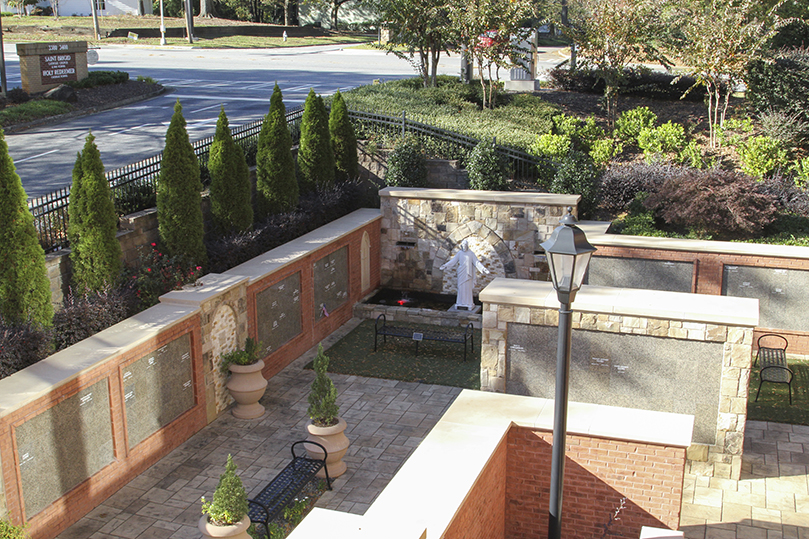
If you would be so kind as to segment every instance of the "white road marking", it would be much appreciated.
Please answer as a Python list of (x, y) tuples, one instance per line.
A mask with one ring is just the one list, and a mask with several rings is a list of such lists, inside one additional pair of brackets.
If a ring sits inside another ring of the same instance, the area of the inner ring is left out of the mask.
[(190, 112), (191, 114), (200, 112), (215, 108), (218, 106), (227, 104), (227, 102), (222, 102), (222, 103), (215, 105), (213, 105), (199, 109)]
[(31, 160), (50, 154), (60, 151), (57, 149), (43, 153), (26, 158), (17, 160), (15, 160), (15, 163), (19, 163)]
[[(221, 100), (221, 96), (194, 95), (180, 94), (173, 94), (170, 96), (179, 99), (193, 99), (213, 101), (217, 101)], [(269, 97), (261, 98), (257, 98), (235, 97), (228, 96), (228, 101), (239, 101), (258, 102), (262, 102), (269, 103)]]

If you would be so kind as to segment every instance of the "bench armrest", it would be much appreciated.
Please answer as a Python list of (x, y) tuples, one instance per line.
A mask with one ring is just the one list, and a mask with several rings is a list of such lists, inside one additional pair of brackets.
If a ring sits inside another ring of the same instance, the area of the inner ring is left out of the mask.
[(786, 371), (788, 374), (788, 379), (782, 383), (790, 383), (794, 375), (793, 371), (787, 366), (773, 365), (769, 365), (762, 368), (759, 375), (761, 380), (768, 381), (776, 381), (774, 380), (765, 380), (765, 372), (770, 369), (774, 369), (778, 370)]
[(323, 451), (324, 455), (323, 459), (311, 459), (314, 460), (321, 460), (325, 463), (328, 456), (328, 453), (325, 447), (320, 443), (308, 440), (300, 440), (292, 444), (291, 449), (293, 459), (302, 458), (297, 455), (294, 448), (300, 444), (310, 444), (314, 445), (318, 447)]
[(382, 328), (385, 328), (386, 324), (386, 315), (384, 314), (380, 314), (377, 318), (375, 322), (375, 332), (379, 333), (378, 332), (380, 319), (382, 322)]

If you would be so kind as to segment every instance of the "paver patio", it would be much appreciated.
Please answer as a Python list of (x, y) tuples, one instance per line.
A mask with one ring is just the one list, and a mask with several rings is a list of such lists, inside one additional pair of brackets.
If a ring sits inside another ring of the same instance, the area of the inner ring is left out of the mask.
[[(235, 457), (248, 494), (260, 489), (290, 460), (289, 444), (304, 437), (308, 391), (315, 374), (302, 368), (317, 352), (313, 348), (271, 379), (263, 401), (268, 413), (258, 420), (238, 420), (227, 412), (113, 495), (109, 499), (60, 535), (59, 539), (113, 538), (142, 539), (199, 539), (197, 523), (201, 515), (199, 497), (212, 495), (229, 452)], [(686, 475), (681, 524), (687, 538), (738, 538), (763, 539), (790, 538), (809, 539), (809, 427), (748, 421), (741, 481)], [(342, 415), (350, 425), (346, 432), (352, 444), (345, 458), (349, 468), (319, 500), (317, 506), (362, 515), (461, 391), (457, 388), (333, 374)], [(361, 322), (355, 318), (322, 343), (326, 349)]]

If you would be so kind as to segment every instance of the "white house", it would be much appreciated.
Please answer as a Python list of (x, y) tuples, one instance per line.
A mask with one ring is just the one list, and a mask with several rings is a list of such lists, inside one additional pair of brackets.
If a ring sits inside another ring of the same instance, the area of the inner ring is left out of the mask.
[[(152, 14), (152, 4), (151, 0), (96, 0), (98, 8), (98, 15), (102, 16), (125, 15), (135, 15)], [(58, 0), (58, 9), (60, 16), (91, 16), (92, 0)], [(0, 4), (2, 11), (16, 13), (17, 11), (16, 7), (9, 6), (4, 0)], [(52, 7), (57, 0), (43, 0), (36, 5), (43, 8), (50, 6)], [(34, 6), (29, 6), (29, 9)]]

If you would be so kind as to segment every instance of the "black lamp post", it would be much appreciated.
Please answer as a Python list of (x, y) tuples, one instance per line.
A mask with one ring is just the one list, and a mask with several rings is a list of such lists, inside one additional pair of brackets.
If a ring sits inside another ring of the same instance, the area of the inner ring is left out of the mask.
[(564, 469), (570, 357), (571, 341), (571, 310), (570, 306), (582, 284), (592, 254), (596, 249), (587, 240), (584, 232), (574, 224), (578, 221), (572, 214), (572, 208), (568, 208), (568, 213), (560, 221), (561, 225), (556, 228), (549, 239), (541, 244), (545, 251), (551, 274), (552, 281), (560, 303), (558, 331), (557, 360), (555, 392), (554, 421), (548, 539), (557, 539), (561, 538), (561, 515)]

